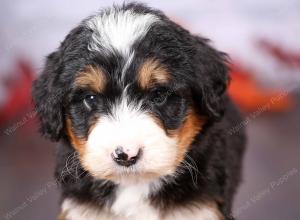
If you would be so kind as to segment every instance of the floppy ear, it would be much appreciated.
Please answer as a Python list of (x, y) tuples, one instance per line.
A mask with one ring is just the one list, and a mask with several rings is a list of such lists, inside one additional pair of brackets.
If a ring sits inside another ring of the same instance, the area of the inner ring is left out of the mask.
[(201, 111), (205, 113), (209, 116), (216, 118), (220, 118), (223, 114), (223, 95), (227, 87), (229, 81), (227, 61), (227, 55), (224, 53), (218, 51), (208, 45), (208, 40), (199, 37), (195, 37), (196, 41), (196, 56), (194, 56), (195, 70), (195, 78), (192, 83), (192, 90), (194, 98), (196, 102)]
[(46, 63), (44, 69), (42, 73), (39, 77), (33, 84), (32, 94), (33, 100), (35, 104), (35, 109), (41, 123), (41, 127), (40, 130), (43, 136), (47, 137), (54, 141), (58, 141), (61, 137), (63, 126), (63, 105), (62, 101), (64, 92), (62, 86), (60, 89), (59, 86), (58, 80), (60, 73), (61, 65), (59, 52), (54, 52), (47, 57)]

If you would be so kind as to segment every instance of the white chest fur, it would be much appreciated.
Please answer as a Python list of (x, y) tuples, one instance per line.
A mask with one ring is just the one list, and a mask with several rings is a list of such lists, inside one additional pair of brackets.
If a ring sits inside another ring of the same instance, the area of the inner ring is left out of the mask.
[(80, 220), (84, 219), (89, 220), (128, 220), (126, 219), (135, 220), (145, 219), (150, 220), (160, 220), (159, 213), (154, 207), (150, 206), (148, 198), (150, 191), (150, 184), (136, 184), (134, 185), (120, 185), (117, 189), (116, 194), (116, 198), (114, 202), (110, 208), (103, 209), (100, 211), (94, 207), (86, 204), (79, 204), (73, 200), (69, 199), (65, 199), (62, 206), (62, 212), (64, 213), (66, 220)]
[(177, 209), (172, 211), (163, 217), (162, 218), (159, 211), (149, 204), (148, 196), (150, 192), (150, 188), (148, 184), (141, 184), (139, 185), (123, 185), (119, 186), (116, 192), (116, 199), (110, 208), (103, 209), (99, 210), (93, 206), (85, 204), (80, 204), (71, 199), (65, 199), (62, 206), (62, 212), (65, 220), (118, 220), (140, 220), (142, 219), (153, 220), (221, 220), (222, 218), (217, 210), (210, 206), (204, 205), (200, 205), (192, 209)]
[(146, 217), (146, 219), (153, 220), (159, 219), (159, 215), (158, 211), (153, 208), (149, 203), (147, 199), (150, 192), (149, 184), (140, 184), (136, 185), (125, 185), (119, 186), (116, 195), (116, 199), (111, 208), (111, 212), (118, 216), (122, 216), (124, 218), (136, 219), (142, 219), (142, 215)]

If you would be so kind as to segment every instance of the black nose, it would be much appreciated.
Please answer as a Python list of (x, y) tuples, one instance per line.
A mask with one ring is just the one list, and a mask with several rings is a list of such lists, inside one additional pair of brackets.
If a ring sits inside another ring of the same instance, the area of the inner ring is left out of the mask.
[(124, 166), (128, 167), (135, 164), (140, 157), (141, 153), (141, 150), (139, 149), (137, 154), (135, 156), (131, 157), (130, 157), (124, 152), (123, 147), (120, 146), (115, 149), (115, 151), (111, 155), (114, 161), (118, 164), (122, 166)]

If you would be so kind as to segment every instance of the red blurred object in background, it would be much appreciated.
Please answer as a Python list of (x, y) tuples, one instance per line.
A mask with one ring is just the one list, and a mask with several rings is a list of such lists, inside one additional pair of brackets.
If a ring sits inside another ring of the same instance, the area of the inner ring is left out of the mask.
[(35, 74), (31, 65), (27, 62), (23, 60), (19, 60), (17, 63), (17, 73), (13, 74), (14, 78), (13, 80), (11, 79), (8, 80), (9, 82), (7, 86), (7, 92), (8, 96), (5, 103), (1, 106), (0, 113), (0, 123), (3, 124), (7, 123), (7, 122), (15, 120), (19, 115), (23, 113), (30, 108), (32, 108), (31, 95), (31, 88), (33, 79)]
[(294, 67), (299, 68), (300, 68), (300, 53), (296, 53), (294, 52), (288, 51), (278, 46), (277, 46), (273, 43), (266, 40), (259, 40), (257, 43), (258, 46), (263, 49), (276, 59), (277, 61), (292, 68)]
[[(234, 63), (231, 68), (231, 76), (232, 80), (228, 91), (233, 100), (239, 105), (241, 109), (248, 112), (256, 110), (263, 107), (263, 106), (268, 105), (265, 111), (278, 112), (290, 110), (294, 103), (293, 98), (291, 91), (282, 91), (274, 90), (270, 91), (258, 85), (257, 81), (252, 78), (253, 74), (242, 67)], [(300, 69), (300, 53), (293, 52), (281, 47), (276, 45), (268, 40), (262, 39), (257, 41), (257, 46), (263, 50), (279, 64), (291, 70)], [(291, 71), (291, 73), (295, 73), (295, 71)]]
[(242, 111), (247, 112), (251, 112), (263, 108), (265, 112), (280, 112), (290, 110), (292, 106), (293, 101), (291, 95), (286, 91), (271, 90), (267, 90), (259, 86), (257, 82), (250, 76), (254, 75), (242, 68), (237, 65), (232, 65), (230, 74), (231, 80), (228, 90), (229, 94), (235, 103), (240, 107)]

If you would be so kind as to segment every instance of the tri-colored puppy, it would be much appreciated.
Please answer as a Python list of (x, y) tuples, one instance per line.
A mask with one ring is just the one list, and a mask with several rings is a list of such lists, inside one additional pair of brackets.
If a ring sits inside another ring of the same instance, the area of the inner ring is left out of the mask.
[(229, 130), (241, 120), (237, 111), (225, 93), (228, 82), (228, 69), (226, 65), (226, 55), (208, 45), (208, 40), (192, 34), (167, 18), (163, 13), (140, 4), (132, 3), (106, 9), (86, 19), (77, 27), (71, 31), (56, 51), (49, 55), (42, 75), (35, 82), (33, 88), (33, 96), (41, 123), (41, 133), (50, 139), (61, 142), (58, 147), (56, 177), (60, 181), (62, 190), (62, 204), (59, 219), (72, 220), (107, 220), (143, 220), (214, 220), (231, 219), (231, 208), (233, 197), (240, 180), (241, 161), (245, 144), (243, 131), (230, 134)]

